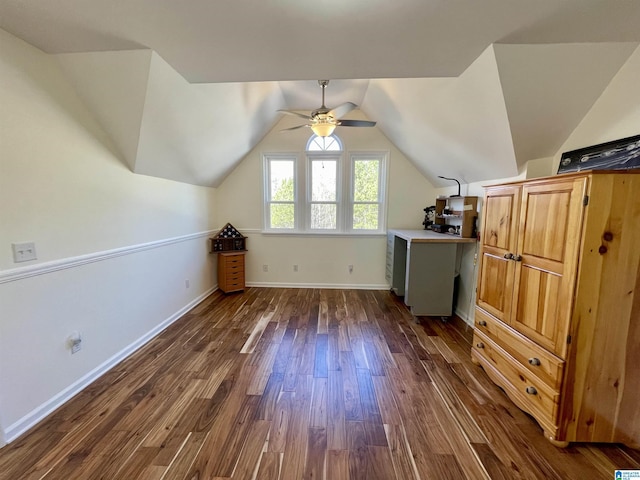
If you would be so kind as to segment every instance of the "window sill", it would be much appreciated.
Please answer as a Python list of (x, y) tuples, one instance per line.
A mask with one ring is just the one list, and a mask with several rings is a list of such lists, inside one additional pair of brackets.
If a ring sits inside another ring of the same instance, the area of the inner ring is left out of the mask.
[(325, 233), (315, 232), (285, 231), (281, 232), (270, 230), (264, 230), (259, 233), (269, 236), (279, 236), (302, 237), (332, 237), (359, 238), (386, 237), (386, 232), (364, 232), (360, 233), (352, 232), (329, 232)]

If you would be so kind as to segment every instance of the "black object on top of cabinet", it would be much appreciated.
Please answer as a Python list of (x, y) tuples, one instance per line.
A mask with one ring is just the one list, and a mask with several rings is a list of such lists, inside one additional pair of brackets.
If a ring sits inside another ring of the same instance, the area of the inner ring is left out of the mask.
[(211, 240), (212, 245), (211, 248), (211, 252), (236, 251), (246, 251), (246, 242), (247, 238), (243, 235), (234, 227), (228, 222)]

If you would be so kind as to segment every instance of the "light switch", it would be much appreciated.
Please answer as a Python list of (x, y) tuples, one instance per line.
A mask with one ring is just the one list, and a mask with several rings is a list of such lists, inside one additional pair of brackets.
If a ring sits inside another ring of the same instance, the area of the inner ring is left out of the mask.
[(37, 259), (35, 247), (35, 243), (31, 242), (27, 242), (23, 243), (12, 243), (12, 246), (14, 262), (16, 263), (29, 261)]

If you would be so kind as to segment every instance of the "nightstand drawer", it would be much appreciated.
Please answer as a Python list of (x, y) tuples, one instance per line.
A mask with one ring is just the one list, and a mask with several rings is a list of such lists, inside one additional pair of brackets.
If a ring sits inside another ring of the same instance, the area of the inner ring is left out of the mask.
[(244, 290), (245, 286), (245, 252), (224, 252), (219, 254), (218, 263), (218, 286), (225, 293), (230, 292)]
[(229, 282), (244, 281), (244, 272), (242, 269), (241, 271), (233, 272), (227, 272), (225, 276), (226, 282), (229, 283)]
[(244, 268), (244, 255), (235, 254), (237, 255), (222, 255), (221, 258), (223, 262), (227, 268), (237, 267)]
[(244, 265), (237, 264), (233, 264), (231, 265), (226, 265), (225, 267), (225, 271), (227, 275), (232, 274), (241, 273), (239, 272), (244, 272)]

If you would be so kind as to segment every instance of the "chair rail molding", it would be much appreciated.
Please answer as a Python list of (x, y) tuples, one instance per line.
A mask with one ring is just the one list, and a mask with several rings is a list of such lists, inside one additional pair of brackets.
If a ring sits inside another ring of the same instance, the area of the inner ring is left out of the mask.
[(208, 237), (216, 233), (217, 230), (206, 231), (168, 238), (160, 240), (113, 249), (72, 257), (56, 260), (8, 270), (0, 271), (0, 284), (16, 281), (35, 276), (42, 275), (62, 270), (102, 261), (126, 255), (134, 254), (142, 251), (149, 250), (166, 246), (199, 238)]

